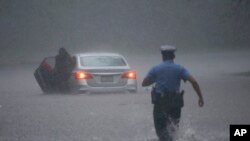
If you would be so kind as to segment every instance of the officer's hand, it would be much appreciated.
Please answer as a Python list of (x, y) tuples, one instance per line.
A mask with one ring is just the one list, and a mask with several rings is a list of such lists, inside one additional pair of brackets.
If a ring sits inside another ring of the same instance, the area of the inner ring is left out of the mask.
[(199, 103), (199, 107), (203, 107), (204, 103), (203, 99), (201, 98), (199, 98), (198, 105)]

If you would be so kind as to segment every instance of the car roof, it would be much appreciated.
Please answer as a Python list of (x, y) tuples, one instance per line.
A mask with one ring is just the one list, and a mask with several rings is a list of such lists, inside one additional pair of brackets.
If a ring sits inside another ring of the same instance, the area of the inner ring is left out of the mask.
[(107, 53), (101, 52), (103, 53), (97, 52), (93, 52), (89, 53), (78, 53), (74, 55), (77, 56), (121, 56), (124, 57), (120, 54), (116, 53)]

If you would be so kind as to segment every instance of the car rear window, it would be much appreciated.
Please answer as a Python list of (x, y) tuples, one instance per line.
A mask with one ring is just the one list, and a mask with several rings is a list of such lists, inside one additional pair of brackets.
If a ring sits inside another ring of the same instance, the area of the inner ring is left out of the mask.
[(96, 67), (114, 66), (126, 66), (126, 63), (122, 57), (118, 56), (83, 56), (85, 57), (81, 57), (80, 60), (81, 66)]

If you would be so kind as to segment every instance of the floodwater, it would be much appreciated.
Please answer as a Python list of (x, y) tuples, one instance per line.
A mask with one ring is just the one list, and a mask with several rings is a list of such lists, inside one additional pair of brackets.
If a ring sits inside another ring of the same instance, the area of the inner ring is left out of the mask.
[[(67, 94), (43, 94), (33, 78), (33, 72), (38, 64), (29, 64), (7, 65), (0, 67), (0, 140), (3, 141), (53, 141), (57, 140), (64, 141), (128, 141), (157, 141), (154, 129), (152, 115), (152, 105), (150, 102), (150, 92), (140, 86), (141, 81), (151, 67), (161, 61), (160, 54), (150, 54), (152, 55), (126, 56), (132, 68), (138, 71), (138, 78), (139, 90), (137, 94), (130, 94), (126, 93), (116, 94), (81, 94), (77, 95)], [(250, 116), (249, 103), (250, 97), (249, 93), (250, 87), (250, 76), (248, 75), (250, 70), (250, 51), (220, 51), (218, 52), (209, 52), (205, 53), (199, 52), (191, 53), (177, 52), (175, 62), (181, 64), (186, 67), (197, 80), (200, 85), (204, 96), (205, 104), (203, 108), (198, 108), (198, 100), (196, 95), (190, 84), (183, 84), (182, 87), (185, 91), (185, 107), (183, 108), (181, 121), (177, 137), (177, 141), (229, 141), (229, 124), (250, 124)]]

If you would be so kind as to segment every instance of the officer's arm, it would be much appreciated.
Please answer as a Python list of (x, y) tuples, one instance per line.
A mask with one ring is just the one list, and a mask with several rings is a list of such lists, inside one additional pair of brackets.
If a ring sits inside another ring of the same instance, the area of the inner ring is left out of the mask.
[(200, 87), (198, 83), (194, 78), (194, 77), (190, 75), (188, 78), (188, 80), (192, 85), (197, 94), (199, 98), (199, 105), (201, 108), (204, 104), (203, 97), (201, 92)]
[(144, 79), (142, 83), (142, 85), (143, 87), (148, 86), (154, 83), (152, 82), (154, 81), (149, 80), (151, 79), (145, 78)]

